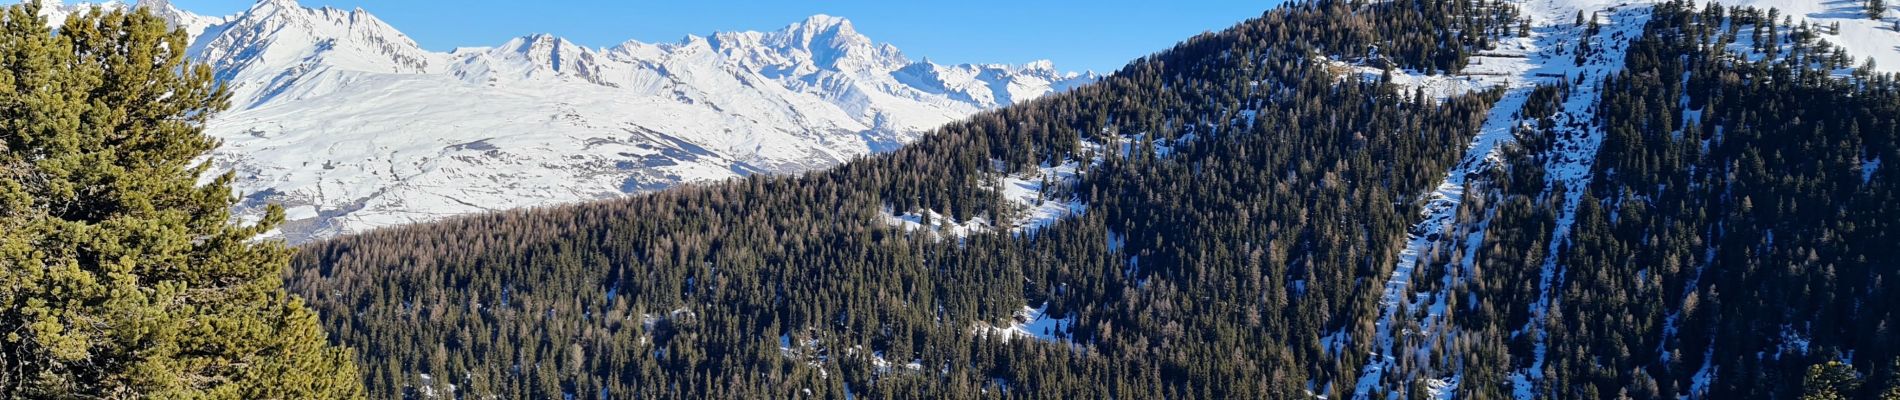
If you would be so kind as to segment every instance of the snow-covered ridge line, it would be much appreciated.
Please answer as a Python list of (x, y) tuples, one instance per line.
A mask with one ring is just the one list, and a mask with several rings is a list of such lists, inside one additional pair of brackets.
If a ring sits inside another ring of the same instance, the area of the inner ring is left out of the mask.
[[(430, 52), (367, 11), (301, 7), (293, 0), (265, 0), (231, 17), (204, 17), (177, 9), (165, 1), (144, 0), (137, 3), (105, 2), (104, 8), (145, 7), (194, 33), (192, 54), (233, 85), (233, 109), (210, 121), (206, 132), (225, 143), (210, 159), (216, 169), (236, 171), (235, 191), (245, 198), (240, 212), (254, 218), (269, 203), (283, 204), (291, 213), (281, 235), (296, 242), (469, 213), (580, 202), (761, 173), (789, 173), (831, 166), (862, 155), (894, 149), (941, 125), (973, 114), (1093, 82), (1095, 74), (1057, 71), (1051, 63), (943, 65), (911, 59), (893, 46), (861, 35), (847, 19), (819, 14), (771, 32), (721, 32), (658, 45), (632, 41), (608, 48), (589, 48), (552, 35), (526, 35), (496, 46)], [(57, 21), (92, 8), (90, 4), (53, 3), (42, 12)]]

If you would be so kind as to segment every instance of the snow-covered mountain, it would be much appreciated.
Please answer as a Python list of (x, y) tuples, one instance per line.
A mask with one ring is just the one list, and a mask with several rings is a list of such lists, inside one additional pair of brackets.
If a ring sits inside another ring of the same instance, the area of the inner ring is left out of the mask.
[[(225, 142), (211, 158), (218, 168), (235, 170), (246, 213), (254, 216), (267, 203), (284, 204), (290, 211), (284, 237), (298, 241), (477, 212), (607, 198), (687, 183), (818, 168), (901, 145), (942, 123), (1093, 81), (1094, 75), (1057, 71), (1048, 61), (1021, 65), (947, 65), (912, 60), (894, 47), (860, 35), (846, 19), (821, 14), (773, 32), (732, 32), (687, 37), (675, 43), (628, 42), (606, 49), (588, 48), (552, 35), (526, 35), (493, 47), (431, 52), (363, 9), (304, 8), (292, 0), (263, 0), (238, 15), (211, 18), (175, 8), (164, 0), (133, 3), (108, 2), (101, 8), (146, 7), (194, 34), (192, 52), (234, 86), (233, 109), (214, 119), (207, 132)], [(43, 13), (56, 23), (94, 6), (46, 0)]]

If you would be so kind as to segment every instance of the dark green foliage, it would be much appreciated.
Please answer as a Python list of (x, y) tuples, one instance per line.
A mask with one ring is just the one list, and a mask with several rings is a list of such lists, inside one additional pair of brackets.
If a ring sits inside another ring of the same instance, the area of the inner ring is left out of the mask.
[[(1492, 94), (1433, 100), (1352, 76), (1313, 58), (1366, 59), (1376, 56), (1397, 66), (1446, 70), (1517, 20), (1509, 9), (1475, 2), (1405, 1), (1367, 5), (1322, 1), (1289, 5), (1232, 29), (1191, 39), (1172, 50), (1139, 60), (1098, 84), (955, 123), (902, 150), (800, 177), (748, 179), (598, 204), (482, 216), (348, 237), (306, 248), (290, 281), (324, 313), (340, 340), (361, 348), (373, 396), (400, 397), (447, 390), (521, 398), (560, 398), (563, 394), (680, 397), (841, 397), (845, 390), (875, 398), (979, 397), (1144, 398), (1289, 398), (1308, 390), (1344, 396), (1353, 377), (1365, 348), (1324, 350), (1317, 340), (1335, 331), (1364, 338), (1370, 327), (1351, 317), (1375, 309), (1379, 276), (1389, 269), (1416, 207), (1410, 200), (1435, 182), (1475, 131)], [(990, 233), (950, 239), (903, 231), (885, 222), (892, 213), (932, 209), (955, 221), (1012, 221), (1017, 210), (990, 190), (999, 174), (1030, 172), (1038, 165), (1095, 158), (1100, 163), (1054, 195), (1086, 200), (1089, 212), (1030, 234)], [(1026, 340), (1003, 341), (972, 333), (979, 323), (998, 324), (1019, 307), (1046, 303), (1051, 314), (1075, 318), (1068, 344)], [(1158, 145), (1189, 136), (1164, 157)], [(872, 353), (901, 366), (878, 368)], [(1410, 32), (1455, 32), (1467, 34), (1423, 37)]]
[(193, 161), (217, 144), (201, 132), (207, 117), (225, 107), (227, 95), (213, 79), (209, 67), (187, 62), (185, 35), (150, 13), (94, 10), (69, 18), (55, 33), (39, 15), (39, 1), (0, 9), (0, 372), (0, 398), (63, 399), (201, 398), (242, 399), (361, 398), (362, 388), (349, 352), (329, 345), (313, 312), (285, 293), (279, 277), (292, 254), (278, 243), (251, 240), (283, 219), (281, 209), (253, 226), (231, 226), (229, 173), (203, 185), (197, 179), (209, 167)]
[[(1097, 84), (948, 126), (897, 152), (798, 177), (754, 178), (590, 205), (508, 212), (343, 238), (310, 246), (297, 257), (293, 286), (310, 297), (342, 343), (357, 345), (369, 366), (364, 381), (378, 397), (416, 396), (456, 386), (459, 393), (508, 397), (1295, 398), (1353, 396), (1351, 385), (1371, 348), (1377, 300), (1425, 194), (1461, 154), (1495, 93), (1428, 99), (1316, 60), (1319, 56), (1386, 68), (1453, 72), (1492, 39), (1524, 25), (1510, 9), (1488, 1), (1301, 2), (1137, 61)], [(1900, 203), (1891, 166), (1900, 161), (1900, 84), (1893, 75), (1847, 70), (1853, 60), (1775, 11), (1657, 4), (1643, 37), (1628, 44), (1626, 71), (1603, 80), (1563, 79), (1535, 90), (1519, 113), (1525, 122), (1502, 162), (1469, 184), (1454, 225), (1424, 254), (1413, 284), (1425, 292), (1451, 281), (1443, 343), (1405, 343), (1434, 355), (1400, 369), (1461, 372), (1460, 398), (1510, 398), (1510, 374), (1532, 366), (1533, 347), (1549, 346), (1536, 394), (1554, 398), (1796, 398), (1812, 386), (1875, 399), (1896, 391), (1890, 377), (1847, 391), (1804, 384), (1809, 367), (1837, 360), (1870, 376), (1892, 377), (1900, 367)], [(950, 238), (905, 231), (886, 222), (894, 213), (934, 210), (955, 224), (987, 219), (1001, 226), (1020, 218), (991, 188), (999, 175), (1034, 172), (1039, 165), (1096, 160), (1073, 184), (1056, 185), (1049, 195), (1088, 203), (1088, 212), (1029, 234), (992, 233)], [(1023, 306), (1047, 304), (1050, 313), (1075, 319), (1058, 341), (1002, 340), (977, 333)], [(1545, 168), (1557, 157), (1575, 157), (1562, 136), (1586, 131), (1602, 134), (1588, 185), (1552, 185)], [(1600, 58), (1603, 16), (1578, 13), (1578, 63)], [(1562, 102), (1597, 93), (1598, 120), (1570, 120)], [(1565, 241), (1555, 234), (1571, 194), (1578, 195), (1572, 226)], [(1418, 382), (1383, 382), (1391, 391), (1422, 394)], [(1538, 319), (1531, 310), (1545, 295), (1549, 314)]]
[[(1595, 162), (1590, 188), (1554, 188), (1542, 194), (1542, 160), (1558, 152), (1536, 135), (1521, 135), (1503, 170), (1492, 175), (1489, 192), (1468, 205), (1462, 226), (1486, 226), (1474, 284), (1465, 294), (1483, 306), (1458, 320), (1470, 343), (1465, 365), (1508, 366), (1465, 370), (1469, 397), (1500, 397), (1495, 376), (1530, 364), (1530, 337), (1509, 334), (1530, 321), (1522, 306), (1537, 301), (1535, 263), (1551, 256), (1562, 275), (1547, 325), (1549, 352), (1539, 393), (1561, 398), (1705, 396), (1709, 398), (1790, 398), (1802, 395), (1808, 367), (1851, 355), (1861, 368), (1884, 370), (1900, 346), (1890, 327), (1900, 323), (1900, 295), (1886, 283), (1900, 278), (1893, 243), (1900, 243), (1900, 206), (1890, 170), (1877, 162), (1900, 156), (1900, 85), (1892, 75), (1862, 70), (1839, 75), (1853, 61), (1812, 35), (1813, 26), (1782, 24), (1776, 12), (1672, 2), (1657, 6), (1642, 38), (1631, 43), (1625, 71), (1604, 82), (1598, 122), (1605, 137)], [(1546, 255), (1551, 220), (1563, 206), (1553, 200), (1566, 190), (1586, 190), (1568, 240)], [(1757, 62), (1723, 50), (1752, 30)], [(1525, 115), (1545, 115), (1541, 94), (1527, 103)], [(1841, 391), (1842, 398), (1870, 398), (1881, 390)], [(1693, 388), (1697, 373), (1711, 374), (1712, 387)], [(1549, 126), (1539, 122), (1525, 132), (1539, 133)]]
[(1880, 400), (1900, 400), (1900, 358), (1896, 358), (1888, 366), (1887, 371), (1884, 375), (1884, 379), (1880, 382), (1884, 388), (1877, 393), (1875, 399)]
[[(1832, 76), (1834, 70), (1852, 65), (1833, 48), (1804, 38), (1805, 26), (1769, 30), (1765, 44), (1784, 43), (1789, 52), (1767, 62), (1747, 62), (1717, 51), (1735, 38), (1717, 27), (1727, 25), (1778, 25), (1773, 13), (1709, 7), (1699, 11), (1684, 3), (1660, 5), (1645, 37), (1631, 46), (1627, 71), (1610, 83), (1602, 101), (1607, 138), (1597, 160), (1590, 220), (1580, 217), (1571, 253), (1564, 259), (1572, 277), (1607, 277), (1610, 281), (1576, 283), (1594, 290), (1567, 292), (1562, 303), (1572, 326), (1616, 325), (1616, 336), (1565, 339), (1567, 364), (1579, 369), (1572, 380), (1610, 391), (1645, 379), (1674, 380), (1666, 385), (1684, 389), (1705, 355), (1721, 373), (1709, 395), (1718, 398), (1792, 396), (1807, 365), (1852, 351), (1859, 360), (1890, 360), (1900, 346), (1883, 327), (1900, 323), (1900, 294), (1880, 283), (1900, 278), (1892, 243), (1900, 242), (1900, 202), (1889, 171), (1864, 171), (1877, 159), (1900, 159), (1900, 88), (1891, 75), (1858, 72), (1844, 79)], [(1663, 342), (1663, 317), (1678, 309), (1681, 322), (1670, 342)], [(1787, 351), (1795, 341), (1807, 343), (1801, 351)], [(1779, 354), (1765, 358), (1752, 355), (1762, 351)], [(1584, 370), (1590, 364), (1619, 366)]]
[(1838, 361), (1829, 361), (1825, 363), (1812, 365), (1808, 368), (1802, 384), (1803, 391), (1800, 400), (1844, 400), (1852, 398), (1852, 394), (1860, 387), (1860, 379), (1852, 366)]

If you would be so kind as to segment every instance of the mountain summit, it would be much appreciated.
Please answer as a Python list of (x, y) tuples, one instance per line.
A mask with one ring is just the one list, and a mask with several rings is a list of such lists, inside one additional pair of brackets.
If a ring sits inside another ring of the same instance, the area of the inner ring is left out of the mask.
[[(722, 32), (659, 44), (630, 41), (608, 49), (589, 48), (549, 34), (523, 36), (493, 47), (431, 52), (367, 11), (303, 7), (293, 0), (264, 0), (233, 16), (205, 17), (150, 0), (139, 2), (193, 34), (193, 54), (234, 86), (233, 109), (213, 120), (208, 132), (225, 143), (211, 159), (219, 168), (238, 171), (236, 186), (252, 216), (269, 203), (283, 204), (291, 211), (284, 237), (297, 241), (476, 212), (582, 201), (746, 175), (810, 170), (901, 145), (933, 127), (985, 110), (1092, 82), (1094, 74), (1062, 73), (1046, 65), (945, 65), (911, 62), (895, 47), (861, 35), (843, 18), (819, 14), (772, 32)], [(43, 11), (55, 23), (95, 5), (52, 2)], [(124, 2), (97, 3), (106, 10), (128, 6)]]

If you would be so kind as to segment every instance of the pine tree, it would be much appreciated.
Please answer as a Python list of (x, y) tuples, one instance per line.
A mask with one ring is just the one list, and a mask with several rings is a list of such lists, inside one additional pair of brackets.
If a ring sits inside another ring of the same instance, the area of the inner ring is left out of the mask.
[(1823, 364), (1817, 364), (1810, 367), (1803, 382), (1803, 393), (1800, 400), (1842, 400), (1852, 398), (1854, 392), (1859, 386), (1859, 380), (1852, 366), (1838, 361), (1830, 361)]
[(1886, 387), (1879, 393), (1877, 399), (1882, 400), (1900, 400), (1900, 358), (1896, 358), (1889, 366), (1886, 378), (1884, 383)]
[(146, 11), (90, 11), (71, 18), (56, 30), (49, 27), (37, 3), (7, 7), (0, 19), (0, 158), (0, 333), (0, 398), (361, 398), (361, 385), (349, 352), (328, 344), (314, 313), (282, 289), (280, 276), (290, 254), (280, 243), (252, 240), (282, 220), (282, 210), (273, 208), (262, 222), (246, 227), (231, 224), (231, 173), (200, 186), (207, 164), (193, 162), (217, 144), (201, 132), (208, 117), (226, 106), (228, 95), (207, 66), (187, 62), (185, 34)]
[(1866, 7), (1866, 12), (1869, 19), (1880, 20), (1884, 15), (1887, 7), (1884, 3), (1884, 0), (1867, 0)]

